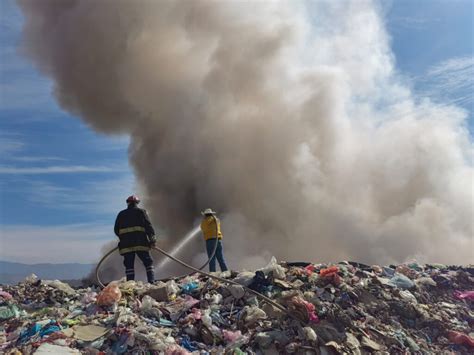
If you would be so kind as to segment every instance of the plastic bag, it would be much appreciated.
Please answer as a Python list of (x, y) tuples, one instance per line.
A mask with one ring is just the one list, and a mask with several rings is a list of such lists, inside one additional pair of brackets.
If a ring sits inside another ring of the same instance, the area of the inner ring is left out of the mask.
[(307, 339), (310, 341), (315, 341), (317, 340), (317, 336), (315, 332), (312, 328), (308, 327), (304, 327), (303, 330)]
[(174, 280), (169, 280), (171, 281), (166, 282), (166, 286), (168, 290), (169, 294), (176, 294), (178, 293), (180, 289), (179, 287)]
[(11, 294), (7, 292), (0, 289), (0, 297), (4, 299), (5, 300), (10, 300), (14, 297)]
[(213, 295), (212, 294), (211, 302), (212, 304), (216, 304), (216, 305), (221, 303), (223, 298), (223, 296), (221, 294), (217, 293)]
[(112, 306), (120, 301), (122, 295), (117, 282), (112, 282), (103, 289), (99, 294), (97, 298), (97, 304), (100, 306)]
[(209, 309), (207, 309), (202, 312), (201, 319), (203, 324), (208, 327), (211, 327), (212, 323), (212, 319), (210, 315), (211, 310)]
[(291, 299), (291, 307), (294, 311), (297, 316), (299, 315), (299, 318), (305, 321), (308, 321), (314, 323), (320, 322), (318, 317), (315, 313), (315, 307), (312, 303), (308, 302), (302, 298), (297, 296)]
[(320, 274), (321, 277), (330, 276), (335, 273), (339, 272), (339, 267), (337, 266), (332, 266), (328, 268), (321, 269), (319, 274)]
[(395, 270), (399, 273), (404, 275), (412, 279), (416, 278), (417, 271), (413, 269), (412, 269), (408, 266), (403, 264), (398, 266), (397, 266)]
[(232, 280), (244, 286), (249, 286), (252, 282), (252, 281), (255, 276), (255, 272), (253, 272), (245, 271), (240, 273)]
[(34, 274), (30, 274), (32, 275), (27, 276), (24, 280), (23, 282), (28, 284), (32, 284), (38, 281), (38, 277)]
[(37, 349), (34, 354), (40, 355), (47, 354), (65, 355), (72, 354), (81, 354), (80, 350), (73, 349), (69, 347), (56, 345), (55, 344), (43, 343)]
[(225, 330), (225, 328), (222, 332), (224, 339), (227, 343), (232, 343), (236, 341), (242, 337), (242, 334), (240, 330), (236, 331)]
[(55, 288), (65, 293), (66, 294), (71, 295), (71, 296), (76, 294), (76, 291), (70, 286), (69, 285), (58, 280), (51, 280), (53, 281), (45, 280), (47, 281), (42, 281), (42, 283)]
[(416, 262), (412, 262), (406, 265), (411, 269), (419, 272), (423, 271), (423, 266), (422, 266)]
[(21, 344), (26, 342), (31, 338), (37, 334), (41, 329), (41, 325), (37, 323), (34, 323), (26, 329), (22, 330), (19, 336), (18, 342)]
[(246, 326), (250, 326), (259, 321), (267, 318), (266, 314), (263, 310), (256, 306), (251, 306), (253, 307), (245, 307), (244, 310), (245, 317), (244, 319)]
[(418, 302), (416, 298), (410, 291), (407, 290), (403, 290), (399, 292), (400, 297), (404, 300), (408, 302), (413, 304), (417, 304)]
[(199, 284), (193, 281), (192, 282), (186, 283), (187, 284), (181, 286), (182, 292), (186, 294), (190, 294), (191, 293), (195, 290), (198, 289)]
[(168, 347), (164, 353), (166, 354), (164, 355), (190, 355), (191, 353), (189, 351), (182, 347), (176, 344)]
[(129, 336), (130, 335), (126, 333), (122, 333), (121, 335), (120, 333), (119, 339), (112, 345), (111, 350), (113, 353), (114, 354), (123, 354), (127, 352), (128, 345), (127, 342)]
[(448, 339), (455, 344), (464, 345), (474, 348), (474, 339), (467, 335), (466, 334), (455, 331), (449, 331), (448, 334)]
[(389, 282), (392, 285), (402, 289), (410, 289), (414, 287), (415, 283), (407, 277), (405, 275), (399, 274), (391, 278)]
[(237, 300), (242, 298), (245, 294), (245, 290), (242, 286), (238, 285), (230, 285), (228, 288), (229, 292), (230, 292), (233, 298), (237, 299)]
[(87, 304), (95, 302), (97, 298), (97, 293), (95, 292), (89, 291), (85, 293), (81, 300), (82, 304), (87, 305)]
[(305, 273), (309, 276), (313, 273), (315, 269), (315, 265), (314, 264), (311, 264), (307, 265), (304, 269)]
[(373, 271), (377, 274), (382, 274), (383, 272), (383, 270), (381, 266), (376, 265), (372, 265), (371, 267)]
[(430, 277), (421, 277), (417, 279), (416, 278), (415, 283), (416, 285), (427, 286), (431, 286), (436, 287), (437, 285), (437, 283)]
[(12, 318), (16, 318), (20, 315), (19, 310), (16, 305), (8, 305), (4, 306), (0, 306), (0, 321), (2, 321), (7, 320)]
[(255, 340), (259, 347), (264, 349), (270, 347), (271, 344), (273, 340), (270, 334), (266, 332), (260, 332), (255, 336)]
[(191, 316), (196, 320), (200, 320), (202, 317), (202, 313), (200, 309), (194, 308), (191, 311)]
[(50, 322), (42, 327), (39, 333), (40, 337), (42, 338), (49, 335), (60, 331), (61, 329), (60, 324), (55, 321), (50, 321)]
[(180, 345), (187, 350), (191, 352), (198, 350), (198, 348), (195, 344), (195, 342), (190, 340), (188, 336), (184, 336), (181, 340)]
[(186, 295), (184, 300), (185, 308), (188, 309), (192, 308), (194, 306), (199, 303), (200, 303), (200, 301), (192, 297), (193, 296)]
[(322, 278), (326, 280), (330, 280), (331, 283), (336, 286), (340, 285), (342, 281), (341, 278), (338, 273), (339, 271), (339, 267), (337, 266), (331, 266), (331, 267), (323, 269), (320, 270), (319, 276)]
[(260, 270), (261, 272), (262, 270), (265, 275), (268, 275), (271, 271), (272, 273), (274, 278), (280, 279), (284, 279), (286, 274), (285, 270), (282, 266), (278, 264), (276, 259), (273, 255), (268, 265)]
[(453, 295), (454, 295), (455, 298), (461, 300), (465, 299), (469, 300), (474, 301), (474, 291), (455, 291)]
[(273, 279), (271, 276), (266, 276), (264, 272), (260, 270), (255, 273), (255, 276), (251, 283), (248, 287), (249, 288), (256, 291), (261, 293), (265, 292), (270, 285), (272, 285)]
[(146, 295), (142, 298), (140, 309), (140, 310), (144, 311), (148, 311), (152, 309), (154, 304), (156, 303), (154, 301), (150, 296)]
[(142, 299), (142, 301), (139, 309), (141, 313), (145, 316), (149, 318), (156, 319), (160, 319), (161, 315), (162, 317), (162, 312), (156, 307), (157, 303), (153, 298), (148, 295), (145, 295)]

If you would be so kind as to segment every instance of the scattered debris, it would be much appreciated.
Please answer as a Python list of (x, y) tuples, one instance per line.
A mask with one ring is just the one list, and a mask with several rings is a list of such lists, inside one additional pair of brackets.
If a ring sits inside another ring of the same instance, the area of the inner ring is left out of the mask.
[(196, 274), (152, 285), (138, 281), (122, 281), (110, 283), (105, 289), (75, 289), (59, 281), (40, 280), (32, 276), (17, 285), (0, 287), (0, 352), (7, 354), (80, 354), (122, 354), (129, 353), (168, 354), (342, 354), (393, 353), (446, 353), (469, 354), (474, 351), (473, 325), (474, 321), (474, 267), (408, 264), (393, 266), (371, 266), (350, 262), (342, 262), (336, 265), (277, 263), (273, 258), (268, 266), (256, 272), (226, 273), (220, 275), (259, 292), (287, 308), (288, 314), (269, 304), (242, 286), (225, 284), (200, 274)]

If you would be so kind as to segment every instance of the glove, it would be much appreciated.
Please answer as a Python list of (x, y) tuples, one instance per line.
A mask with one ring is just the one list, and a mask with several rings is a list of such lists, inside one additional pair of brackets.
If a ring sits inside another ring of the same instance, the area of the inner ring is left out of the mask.
[(156, 246), (156, 238), (157, 237), (154, 236), (150, 237), (150, 241), (149, 242), (151, 248), (152, 246), (152, 248)]

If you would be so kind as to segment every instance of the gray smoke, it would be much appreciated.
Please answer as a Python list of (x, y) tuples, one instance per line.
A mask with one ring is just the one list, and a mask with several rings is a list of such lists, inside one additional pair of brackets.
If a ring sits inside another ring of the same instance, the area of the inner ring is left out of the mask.
[(426, 98), (420, 101), (398, 77), (379, 5), (371, 1), (265, 2), (241, 1), (165, 1), (19, 0), (25, 19), (23, 49), (43, 73), (54, 79), (54, 92), (61, 107), (84, 120), (94, 129), (107, 134), (130, 134), (129, 158), (144, 194), (144, 203), (156, 224), (164, 225), (170, 236), (182, 235), (193, 226), (200, 211), (208, 206), (220, 212), (230, 264), (235, 269), (247, 266), (273, 254), (279, 259), (322, 261), (349, 259), (376, 263), (399, 262), (413, 258), (423, 261), (459, 263), (473, 262), (473, 191), (472, 144), (465, 126), (466, 113), (456, 106), (436, 104)]

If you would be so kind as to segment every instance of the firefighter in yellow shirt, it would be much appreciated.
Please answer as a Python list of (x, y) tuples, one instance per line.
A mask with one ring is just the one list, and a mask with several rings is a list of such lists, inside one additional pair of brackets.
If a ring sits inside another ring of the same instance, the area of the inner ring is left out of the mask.
[(210, 258), (215, 248), (216, 249), (215, 254), (212, 258), (209, 263), (209, 272), (216, 272), (216, 258), (222, 271), (228, 271), (223, 255), (222, 236), (220, 221), (216, 216), (216, 212), (212, 211), (213, 210), (209, 208), (202, 212), (203, 218), (200, 226), (206, 243), (206, 248), (208, 256)]

